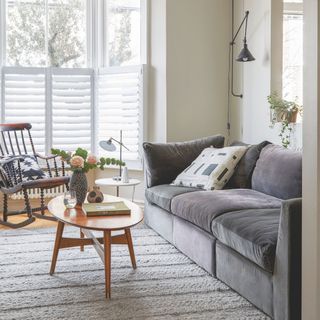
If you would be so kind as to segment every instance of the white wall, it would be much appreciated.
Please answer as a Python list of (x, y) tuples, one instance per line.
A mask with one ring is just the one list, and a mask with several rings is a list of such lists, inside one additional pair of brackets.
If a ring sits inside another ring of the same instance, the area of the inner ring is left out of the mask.
[(146, 105), (147, 117), (148, 135), (147, 139), (150, 141), (165, 142), (167, 139), (167, 125), (166, 121), (167, 115), (167, 70), (166, 66), (167, 62), (167, 36), (166, 38), (167, 31), (166, 20), (167, 0), (149, 0), (148, 43), (148, 60), (149, 64), (148, 89), (148, 105)]
[(320, 213), (320, 151), (319, 147), (320, 143), (320, 54), (320, 6), (318, 0), (305, 0), (304, 6), (305, 10), (305, 25), (304, 36), (305, 40), (304, 49), (304, 62), (305, 66), (304, 75), (304, 95), (305, 97), (304, 124), (303, 177), (303, 204), (302, 229), (302, 320), (316, 320), (320, 319)]
[[(271, 28), (275, 23), (275, 16), (281, 17), (279, 14), (279, 0), (246, 0), (242, 1), (237, 1), (237, 19), (239, 24), (246, 10), (250, 10), (248, 29), (248, 42), (249, 48), (256, 59), (254, 62), (246, 63), (237, 71), (242, 73), (242, 79), (238, 85), (243, 94), (243, 99), (233, 98), (232, 117), (232, 126), (239, 129), (231, 131), (234, 139), (240, 139), (249, 143), (256, 143), (266, 140), (280, 144), (279, 131), (279, 125), (277, 124), (274, 129), (270, 128), (270, 115), (269, 106), (267, 102), (267, 96), (281, 84), (281, 66), (279, 62), (282, 52), (279, 41), (272, 43), (272, 37), (271, 36), (273, 32), (282, 32), (281, 29), (277, 31)], [(295, 134), (292, 141), (292, 147), (302, 147), (302, 124), (295, 124)]]

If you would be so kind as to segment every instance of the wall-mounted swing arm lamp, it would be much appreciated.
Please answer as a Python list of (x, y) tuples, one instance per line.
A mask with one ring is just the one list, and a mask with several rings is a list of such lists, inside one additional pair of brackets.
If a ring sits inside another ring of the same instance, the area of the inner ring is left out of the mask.
[(235, 41), (239, 33), (243, 26), (244, 24), (245, 26), (245, 33), (243, 41), (243, 48), (237, 58), (236, 61), (241, 62), (247, 62), (254, 61), (255, 59), (248, 49), (247, 40), (247, 27), (248, 23), (249, 11), (246, 11), (243, 19), (238, 29), (235, 34), (236, 35), (233, 35), (234, 30), (234, 2), (233, 0), (232, 11), (232, 36), (233, 34), (232, 40), (230, 43), (231, 51), (231, 91), (232, 95), (236, 97), (243, 98), (243, 94), (235, 94), (234, 91), (234, 85), (233, 87), (234, 79), (234, 49)]

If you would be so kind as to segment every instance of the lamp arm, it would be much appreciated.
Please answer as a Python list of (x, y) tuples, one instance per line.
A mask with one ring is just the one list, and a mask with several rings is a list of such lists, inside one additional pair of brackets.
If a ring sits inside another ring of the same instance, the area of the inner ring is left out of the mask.
[(235, 35), (230, 43), (230, 45), (234, 45), (235, 43), (235, 41), (244, 23), (245, 23), (245, 38), (246, 40), (247, 28), (247, 22), (249, 14), (249, 11), (246, 11), (245, 14), (245, 16), (242, 21)]
[(232, 59), (231, 66), (231, 94), (235, 97), (243, 98), (243, 94), (236, 94), (234, 91), (234, 81), (233, 77), (234, 71), (234, 64), (233, 60), (234, 52), (234, 47), (235, 41), (244, 23), (245, 23), (245, 32), (244, 41), (246, 44), (247, 25), (249, 13), (249, 11), (247, 11), (245, 12), (245, 16), (243, 19), (238, 29), (231, 42), (230, 41), (231, 51), (231, 61)]
[(130, 151), (123, 143), (112, 137), (109, 138), (114, 141), (119, 144), (119, 145), (123, 147), (129, 151)]

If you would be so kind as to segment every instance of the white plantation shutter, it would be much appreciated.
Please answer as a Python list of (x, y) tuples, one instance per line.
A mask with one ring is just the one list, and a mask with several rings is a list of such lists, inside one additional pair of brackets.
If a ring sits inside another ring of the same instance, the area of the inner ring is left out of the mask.
[[(139, 151), (143, 137), (143, 69), (141, 65), (136, 67), (131, 67), (111, 68), (99, 70), (98, 85), (98, 108), (97, 113), (98, 135), (98, 141), (105, 140), (111, 137), (119, 140), (120, 130), (123, 130), (123, 142), (130, 150), (123, 149), (123, 159), (126, 161), (134, 161), (139, 159), (140, 155)], [(119, 146), (115, 152), (107, 152), (99, 148), (99, 154), (111, 157), (119, 158)]]
[(93, 79), (93, 71), (89, 69), (55, 69), (52, 73), (52, 143), (53, 147), (59, 148), (70, 151), (74, 151), (78, 147), (84, 148), (88, 150), (92, 150), (92, 121)]
[(52, 147), (73, 151), (78, 147), (84, 148), (96, 154), (110, 157), (119, 158), (118, 146), (117, 152), (107, 153), (98, 146), (98, 142), (112, 137), (119, 140), (120, 129), (123, 131), (123, 142), (131, 151), (123, 150), (123, 159), (132, 167), (137, 168), (137, 160), (140, 160), (140, 149), (144, 134), (143, 115), (144, 75), (145, 71), (143, 66), (131, 66), (129, 67), (114, 67), (100, 70), (96, 73), (94, 69), (33, 68), (17, 67), (3, 67), (1, 77), (1, 122), (11, 123), (28, 122), (32, 124), (32, 134), (36, 151), (40, 153), (49, 153)]
[[(2, 78), (2, 122), (11, 123), (27, 122), (32, 124), (32, 136), (36, 151), (40, 153), (45, 153), (45, 129), (46, 107), (46, 82), (45, 69), (41, 68), (20, 68), (4, 67), (2, 70), (3, 73)], [(27, 150), (31, 151), (31, 147), (28, 140)]]

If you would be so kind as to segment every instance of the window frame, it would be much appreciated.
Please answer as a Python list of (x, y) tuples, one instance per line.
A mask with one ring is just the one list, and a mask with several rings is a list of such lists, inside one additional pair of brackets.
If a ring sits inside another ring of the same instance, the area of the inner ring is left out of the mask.
[[(283, 2), (282, 22), (282, 24), (284, 23), (284, 19), (285, 15), (302, 16), (302, 18), (304, 14), (303, 9), (303, 2), (292, 2), (288, 1), (290, 2)], [(284, 40), (282, 37), (282, 44), (281, 48), (282, 62), (281, 75), (283, 78), (283, 69), (284, 65), (283, 54), (283, 50)], [(283, 86), (284, 84), (282, 80), (281, 95), (283, 96)], [(299, 97), (303, 99), (303, 87), (302, 89), (302, 97)]]
[[(149, 0), (141, 0), (140, 13), (141, 11), (140, 28), (140, 64), (133, 66), (126, 66), (110, 67), (106, 65), (107, 59), (107, 39), (105, 36), (107, 32), (107, 17), (106, 13), (108, 0), (100, 0), (94, 1), (90, 0), (86, 0), (86, 9), (87, 37), (86, 41), (87, 47), (87, 67), (81, 68), (54, 68), (49, 66), (39, 67), (26, 67), (6, 66), (6, 1), (0, 1), (0, 70), (11, 68), (14, 70), (22, 70), (26, 68), (40, 69), (44, 69), (46, 78), (52, 77), (53, 70), (57, 69), (63, 73), (71, 69), (84, 71), (89, 70), (93, 73), (91, 84), (91, 89), (93, 93), (91, 101), (91, 152), (97, 153), (97, 134), (96, 129), (97, 119), (97, 102), (98, 100), (96, 86), (97, 76), (99, 73), (99, 69), (106, 68), (114, 71), (118, 68), (127, 69), (131, 67), (140, 67), (142, 73), (141, 104), (140, 102), (139, 130), (140, 134), (139, 145), (140, 159), (133, 161), (127, 161), (129, 169), (142, 170), (141, 157), (142, 152), (141, 147), (142, 143), (146, 138), (147, 131), (146, 124), (146, 106), (147, 92), (146, 88), (147, 82), (147, 60), (148, 36), (147, 32), (148, 14), (148, 4)], [(45, 146), (46, 153), (49, 153), (52, 142), (52, 104), (51, 93), (52, 85), (47, 85), (46, 90), (45, 105), (46, 119), (45, 123), (46, 127), (45, 134), (46, 139)], [(5, 95), (1, 93), (4, 83), (4, 72), (1, 72), (0, 93), (0, 107), (5, 105)], [(1, 122), (4, 118), (5, 110), (1, 107)]]

